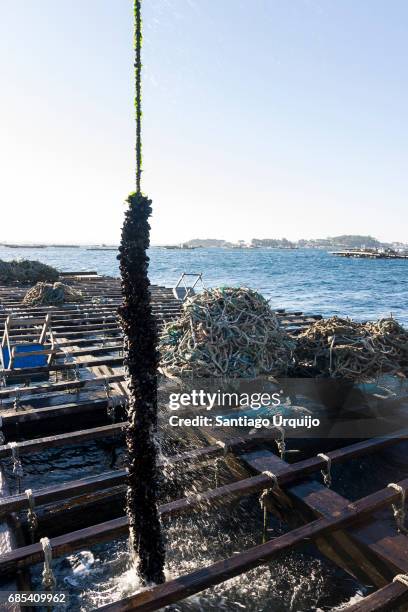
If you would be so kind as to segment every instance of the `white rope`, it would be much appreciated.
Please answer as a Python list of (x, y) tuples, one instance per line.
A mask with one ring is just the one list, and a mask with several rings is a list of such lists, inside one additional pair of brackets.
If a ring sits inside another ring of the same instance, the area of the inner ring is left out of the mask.
[(389, 483), (387, 486), (396, 490), (400, 494), (401, 498), (401, 501), (399, 509), (394, 503), (392, 506), (394, 517), (396, 521), (398, 532), (408, 534), (408, 530), (405, 526), (405, 516), (406, 514), (405, 509), (406, 493), (405, 489), (401, 486), (395, 483)]
[(20, 400), (21, 392), (20, 388), (17, 387), (15, 390), (15, 397), (13, 405), (14, 410), (18, 410), (20, 406)]
[(110, 410), (108, 407), (108, 415), (111, 419), (114, 424), (116, 421), (116, 408), (119, 407), (119, 408), (123, 406), (123, 397), (121, 396), (115, 395), (110, 397), (110, 406), (111, 404)]
[(331, 467), (331, 458), (327, 455), (323, 453), (320, 453), (316, 456), (326, 461), (327, 465), (326, 470), (321, 470), (322, 478), (323, 476), (323, 481), (326, 487), (330, 488), (331, 484), (332, 484)]
[(266, 476), (272, 480), (272, 486), (265, 488), (261, 493), (259, 498), (259, 502), (262, 509), (265, 509), (265, 501), (270, 491), (279, 488), (278, 480), (276, 475), (269, 471), (263, 471), (262, 474)]
[(269, 471), (263, 471), (262, 474), (266, 476), (272, 480), (271, 487), (266, 488), (260, 493), (259, 500), (260, 506), (263, 511), (263, 537), (262, 539), (265, 543), (267, 532), (267, 511), (266, 500), (271, 490), (279, 489), (278, 479), (276, 475)]
[(277, 488), (279, 488), (278, 478), (277, 475), (271, 472), (266, 470), (261, 473), (266, 476), (272, 480), (273, 482), (271, 489), (273, 490)]
[(52, 555), (52, 550), (50, 540), (46, 537), (40, 539), (44, 554), (44, 565), (42, 575), (42, 584), (45, 590), (53, 590), (56, 585), (56, 581), (51, 567)]
[(33, 538), (38, 527), (38, 518), (35, 509), (35, 503), (33, 495), (32, 489), (25, 489), (25, 493), (27, 496), (29, 507), (27, 517), (29, 528)]
[(223, 453), (225, 457), (228, 454), (229, 450), (229, 449), (228, 445), (224, 442), (220, 440), (216, 440), (215, 443), (215, 444), (219, 446), (223, 449)]
[(13, 462), (13, 474), (19, 479), (23, 477), (24, 473), (22, 465), (21, 460), (19, 457), (17, 443), (15, 442), (11, 442), (6, 445), (10, 448)]
[(2, 417), (1, 415), (0, 417), (0, 445), (4, 445), (5, 441), (5, 437), (3, 432), (2, 429), (3, 424)]
[(408, 574), (398, 574), (393, 578), (393, 582), (399, 582), (401, 583), (408, 588)]
[(115, 421), (115, 409), (117, 404), (115, 400), (115, 396), (111, 397), (111, 389), (109, 383), (108, 383), (105, 378), (104, 385), (107, 402), (107, 415), (110, 420), (114, 423)]
[[(218, 488), (219, 484), (219, 475), (220, 469), (219, 467), (222, 460), (222, 458), (218, 456), (215, 460), (214, 464), (215, 472), (215, 487)], [(223, 451), (223, 458), (224, 456), (225, 458), (228, 453), (229, 449), (228, 445), (224, 442), (220, 440), (215, 440), (215, 444), (221, 447)]]
[(105, 345), (106, 339), (106, 330), (105, 326), (106, 322), (106, 316), (103, 316), (103, 332), (102, 343), (102, 347), (106, 346)]

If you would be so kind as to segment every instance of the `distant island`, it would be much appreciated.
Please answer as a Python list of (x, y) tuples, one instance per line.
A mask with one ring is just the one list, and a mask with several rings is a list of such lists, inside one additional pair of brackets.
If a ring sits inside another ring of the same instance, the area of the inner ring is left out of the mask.
[(285, 238), (254, 238), (249, 242), (242, 240), (235, 242), (226, 241), (221, 239), (212, 239), (208, 238), (202, 239), (197, 238), (185, 242), (174, 248), (182, 248), (186, 249), (193, 248), (267, 248), (290, 249), (304, 248), (323, 249), (382, 249), (386, 248), (397, 249), (408, 249), (408, 244), (398, 242), (386, 243), (368, 235), (340, 235), (336, 236), (316, 239), (301, 239), (297, 241), (291, 241)]

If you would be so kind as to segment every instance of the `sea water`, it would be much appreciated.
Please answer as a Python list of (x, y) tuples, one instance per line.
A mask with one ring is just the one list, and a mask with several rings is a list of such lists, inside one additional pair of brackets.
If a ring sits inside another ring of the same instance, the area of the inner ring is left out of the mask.
[[(259, 291), (270, 299), (272, 307), (303, 311), (310, 314), (349, 316), (358, 320), (374, 319), (392, 314), (402, 323), (408, 324), (408, 260), (377, 259), (373, 260), (337, 257), (324, 250), (312, 249), (230, 249), (216, 248), (181, 250), (152, 247), (150, 251), (150, 277), (152, 283), (173, 287), (182, 272), (203, 273), (205, 286), (246, 286)], [(119, 276), (119, 271), (116, 251), (88, 251), (86, 247), (76, 248), (14, 249), (0, 246), (0, 259), (10, 260), (17, 258), (37, 259), (54, 266), (63, 271), (82, 270), (94, 270), (101, 274)]]

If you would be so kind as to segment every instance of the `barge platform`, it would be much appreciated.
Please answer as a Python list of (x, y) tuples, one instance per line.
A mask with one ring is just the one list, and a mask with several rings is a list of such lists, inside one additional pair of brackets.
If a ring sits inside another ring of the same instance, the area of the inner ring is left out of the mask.
[[(231, 463), (239, 477), (232, 482), (164, 503), (160, 507), (161, 517), (171, 517), (235, 503), (243, 497), (266, 492), (266, 510), (296, 525), (284, 534), (205, 567), (99, 609), (117, 612), (127, 610), (157, 610), (268, 562), (282, 552), (313, 542), (327, 557), (354, 577), (372, 587), (372, 593), (347, 609), (353, 611), (396, 610), (408, 602), (408, 536), (398, 525), (382, 519), (396, 508), (402, 511), (408, 484), (407, 478), (352, 502), (321, 483), (320, 471), (330, 471), (331, 466), (376, 453), (399, 449), (406, 453), (407, 430), (398, 430), (387, 436), (345, 445), (322, 456), (317, 455), (289, 464), (275, 442), (282, 433), (271, 429), (267, 434), (246, 435), (214, 442), (167, 457), (166, 462), (181, 470), (216, 459)], [(29, 341), (31, 337), (21, 319), (51, 315), (56, 351), (53, 360), (44, 367), (1, 370), (0, 407), (3, 442), (0, 446), (0, 461), (24, 462), (24, 456), (54, 448), (67, 453), (73, 445), (103, 440), (122, 440), (125, 432), (127, 391), (123, 362), (123, 339), (117, 319), (117, 309), (121, 302), (120, 280), (89, 273), (64, 273), (63, 280), (83, 292), (84, 302), (54, 307), (26, 306), (21, 302), (28, 287), (0, 287), (0, 331), (9, 316), (17, 317), (21, 324), (12, 330), (16, 337)], [(7, 580), (18, 572), (28, 574), (32, 566), (45, 561), (45, 551), (40, 539), (48, 536), (53, 560), (83, 549), (127, 534), (128, 524), (123, 510), (127, 471), (120, 467), (62, 483), (34, 486), (30, 495), (21, 488), (21, 475), (17, 475), (0, 498), (0, 523), (19, 517), (25, 539), (19, 538), (14, 547), (0, 550), (0, 580)], [(153, 311), (160, 326), (178, 316), (182, 307), (170, 288), (151, 286)], [(294, 335), (320, 317), (279, 310), (277, 314), (283, 326)], [(35, 528), (26, 517), (30, 511), (36, 514)]]

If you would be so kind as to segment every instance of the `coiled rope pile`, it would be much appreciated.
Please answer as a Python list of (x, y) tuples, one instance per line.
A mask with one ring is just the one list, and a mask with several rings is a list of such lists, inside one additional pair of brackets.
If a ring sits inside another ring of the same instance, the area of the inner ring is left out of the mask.
[(23, 304), (34, 305), (60, 305), (64, 303), (81, 302), (83, 301), (82, 293), (68, 285), (58, 282), (51, 284), (43, 282), (39, 282), (35, 286), (28, 290), (23, 299)]
[(314, 374), (317, 370), (320, 375), (363, 381), (377, 378), (383, 373), (395, 374), (399, 372), (408, 373), (408, 332), (397, 321), (392, 318), (381, 319), (375, 322), (360, 323), (334, 316), (314, 323), (297, 337), (295, 359), (298, 365), (304, 372), (310, 369)]
[(277, 318), (264, 297), (249, 288), (214, 288), (189, 298), (184, 302), (181, 316), (176, 320), (165, 325), (160, 338), (159, 347), (161, 355), (160, 369), (166, 376), (226, 377), (243, 378), (269, 374), (275, 376), (285, 374), (292, 361), (293, 342), (281, 327)]

